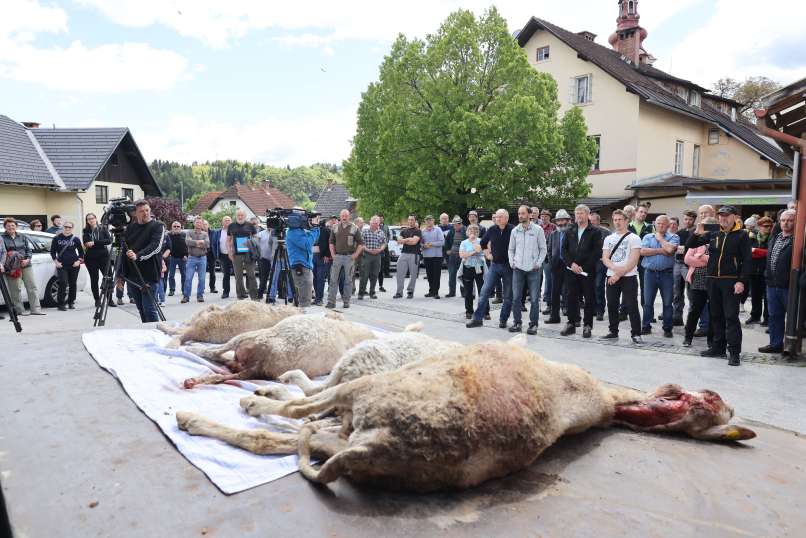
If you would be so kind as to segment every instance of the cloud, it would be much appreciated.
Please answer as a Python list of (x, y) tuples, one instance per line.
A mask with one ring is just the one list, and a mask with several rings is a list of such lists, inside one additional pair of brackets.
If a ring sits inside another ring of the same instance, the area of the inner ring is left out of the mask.
[(0, 19), (0, 78), (38, 84), (53, 90), (101, 93), (116, 93), (143, 90), (164, 90), (172, 87), (179, 81), (190, 77), (186, 59), (176, 52), (154, 48), (144, 43), (106, 44), (89, 48), (77, 39), (65, 47), (40, 48), (36, 46), (36, 35), (43, 32), (68, 33), (68, 18), (63, 9), (44, 7), (34, 0), (10, 0), (3, 8), (3, 15)]
[(203, 120), (193, 116), (179, 115), (171, 117), (164, 123), (132, 127), (139, 145), (147, 159), (167, 159), (185, 163), (218, 159), (237, 159), (283, 166), (287, 164), (294, 166), (319, 162), (340, 162), (349, 155), (351, 138), (355, 135), (355, 106), (334, 111), (326, 116), (304, 116), (294, 119), (281, 119), (270, 117), (247, 123), (213, 121)]
[(801, 53), (806, 42), (803, 36), (803, 22), (806, 18), (806, 5), (797, 0), (775, 0), (761, 4), (755, 0), (717, 0), (716, 9), (712, 18), (702, 27), (688, 35), (672, 52), (674, 74), (706, 85), (724, 76), (740, 79), (750, 76), (766, 76), (785, 84), (806, 76), (806, 59)]
[[(81, 4), (98, 10), (120, 25), (142, 27), (159, 24), (171, 28), (181, 35), (200, 40), (213, 47), (224, 47), (251, 31), (274, 30), (285, 32), (278, 40), (290, 46), (327, 46), (339, 41), (349, 40), (392, 41), (399, 33), (422, 37), (435, 30), (448, 14), (458, 9), (469, 9), (479, 15), (490, 7), (490, 0), (411, 0), (407, 2), (385, 2), (374, 0), (333, 1), (329, 0), (310, 0), (303, 2), (262, 2), (247, 0), (92, 0), (77, 0)], [(614, 31), (617, 12), (616, 2), (593, 0), (581, 10), (577, 2), (500, 0), (494, 4), (507, 20), (512, 30), (519, 29), (534, 15), (576, 31), (587, 29), (605, 37)], [(650, 29), (698, 0), (653, 1), (644, 0), (640, 7)]]

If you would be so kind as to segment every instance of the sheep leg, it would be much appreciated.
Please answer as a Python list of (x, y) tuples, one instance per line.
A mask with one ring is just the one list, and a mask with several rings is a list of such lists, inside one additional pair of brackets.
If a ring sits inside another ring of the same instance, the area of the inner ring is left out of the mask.
[[(347, 471), (353, 462), (366, 462), (369, 456), (370, 451), (369, 447), (363, 445), (344, 449), (337, 452), (318, 469), (313, 466), (310, 461), (312, 450), (314, 446), (313, 440), (317, 434), (316, 429), (310, 425), (305, 425), (299, 433), (299, 470), (305, 478), (313, 482), (324, 484), (334, 481)], [(347, 442), (343, 441), (345, 448)]]
[(301, 388), (306, 396), (311, 396), (321, 391), (324, 387), (318, 387), (314, 385), (308, 376), (301, 370), (291, 370), (282, 374), (278, 377), (278, 381), (285, 384), (294, 384)]
[(187, 389), (191, 389), (200, 384), (219, 384), (233, 379), (238, 380), (249, 379), (251, 372), (249, 371), (242, 371), (237, 373), (227, 374), (212, 374), (195, 378), (189, 378), (184, 381), (183, 386)]
[(254, 391), (255, 395), (275, 400), (287, 401), (295, 399), (295, 397), (286, 387), (272, 384), (260, 387)]
[(302, 418), (312, 414), (319, 413), (334, 408), (344, 408), (348, 406), (348, 401), (352, 399), (349, 392), (343, 393), (338, 389), (346, 386), (341, 385), (335, 388), (324, 391), (314, 396), (286, 401), (278, 401), (256, 396), (243, 397), (240, 401), (241, 407), (250, 415), (255, 417), (266, 414), (271, 414), (283, 416), (290, 418)]
[(352, 431), (352, 424), (353, 414), (352, 410), (345, 410), (342, 416), (341, 428), (339, 432), (339, 438), (347, 439)]
[(172, 324), (161, 322), (156, 325), (157, 329), (168, 335), (174, 336), (181, 334), (185, 330), (185, 326), (175, 326)]

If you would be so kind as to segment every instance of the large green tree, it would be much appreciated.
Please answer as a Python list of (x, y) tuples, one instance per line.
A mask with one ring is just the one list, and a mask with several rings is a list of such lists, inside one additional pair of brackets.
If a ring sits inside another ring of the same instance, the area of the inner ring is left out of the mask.
[(550, 75), (536, 71), (507, 29), (506, 22), (493, 7), (478, 19), (469, 11), (460, 10), (450, 15), (436, 33), (423, 40), (399, 36), (381, 65), (379, 80), (369, 85), (359, 105), (357, 127), (351, 155), (344, 165), (345, 180), (352, 194), (358, 198), (362, 215), (383, 210), (388, 217), (399, 218), (410, 212), (422, 213), (442, 211), (464, 214), (469, 208), (507, 206), (519, 198), (566, 201), (585, 196), (591, 187), (585, 181), (595, 155), (595, 143), (587, 138), (584, 120), (579, 109), (573, 108), (560, 120), (556, 83)]

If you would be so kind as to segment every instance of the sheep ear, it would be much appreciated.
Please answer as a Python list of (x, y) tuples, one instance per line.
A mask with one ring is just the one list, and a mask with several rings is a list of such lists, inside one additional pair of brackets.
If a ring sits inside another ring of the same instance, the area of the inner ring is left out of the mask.
[(711, 427), (693, 434), (693, 437), (702, 440), (718, 442), (740, 441), (752, 439), (756, 437), (756, 433), (752, 430), (745, 427), (729, 424), (725, 424)]
[(507, 341), (508, 344), (522, 348), (526, 348), (528, 343), (527, 337), (523, 334), (518, 334)]

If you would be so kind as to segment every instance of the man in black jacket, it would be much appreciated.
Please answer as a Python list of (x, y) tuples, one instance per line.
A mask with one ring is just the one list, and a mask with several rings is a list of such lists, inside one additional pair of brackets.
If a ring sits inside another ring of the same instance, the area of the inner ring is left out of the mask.
[(584, 298), (583, 338), (590, 338), (596, 307), (595, 289), (596, 267), (597, 261), (602, 257), (602, 236), (600, 230), (589, 222), (590, 210), (585, 204), (580, 204), (575, 209), (575, 224), (570, 227), (564, 237), (562, 245), (562, 257), (568, 272), (567, 297), (568, 323), (561, 335), (565, 336), (576, 333), (575, 327), (580, 318), (579, 305), (580, 292)]
[(767, 294), (769, 314), (769, 330), (770, 344), (759, 348), (759, 352), (766, 353), (781, 353), (784, 349), (783, 344), (784, 340), (785, 320), (788, 297), (789, 283), (796, 214), (795, 210), (788, 210), (781, 214), (779, 221), (781, 231), (769, 240), (765, 272)]
[(738, 212), (734, 206), (722, 206), (718, 212), (720, 232), (706, 232), (700, 227), (689, 241), (692, 246), (709, 245), (709, 259), (707, 268), (708, 290), (710, 310), (710, 321), (713, 333), (713, 346), (700, 353), (706, 357), (726, 357), (726, 344), (730, 355), (728, 365), (739, 366), (742, 340), (741, 326), (739, 320), (739, 298), (743, 293), (752, 268), (751, 247), (750, 238), (737, 216)]
[[(571, 279), (566, 276), (570, 275), (563, 260), (562, 247), (570, 220), (570, 216), (564, 208), (557, 211), (555, 218), (556, 229), (551, 233), (547, 239), (547, 256), (551, 277), (550, 317), (544, 322), (547, 324), (558, 324), (561, 322), (560, 318), (561, 296), (565, 294), (565, 283)], [(565, 299), (567, 305), (567, 297)]]
[[(122, 273), (126, 279), (138, 285), (129, 286), (141, 317), (142, 322), (151, 322), (159, 320), (155, 296), (160, 278), (162, 262), (161, 254), (165, 233), (164, 225), (156, 220), (152, 219), (150, 206), (146, 200), (138, 200), (135, 204), (135, 219), (127, 225), (124, 235), (126, 246), (125, 259), (122, 265)], [(142, 276), (142, 282), (137, 274), (135, 266), (139, 269)], [(122, 281), (118, 280), (118, 286), (122, 286)], [(150, 293), (145, 287), (150, 288)]]

